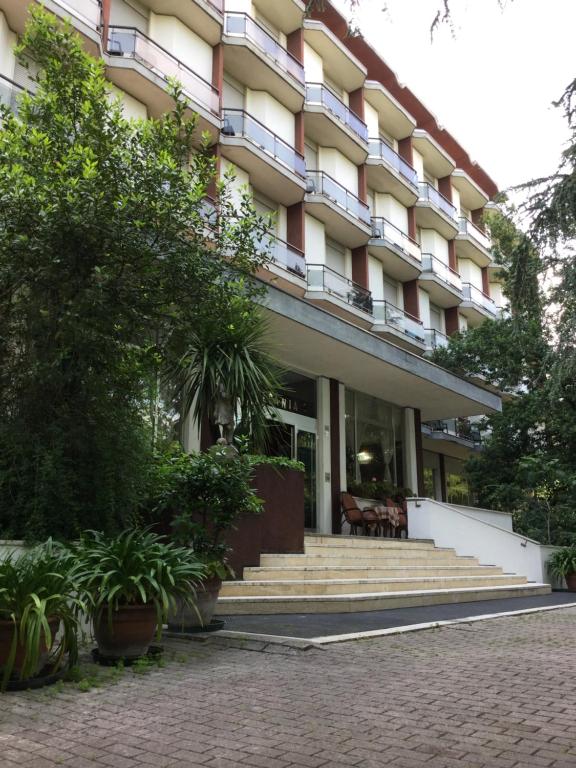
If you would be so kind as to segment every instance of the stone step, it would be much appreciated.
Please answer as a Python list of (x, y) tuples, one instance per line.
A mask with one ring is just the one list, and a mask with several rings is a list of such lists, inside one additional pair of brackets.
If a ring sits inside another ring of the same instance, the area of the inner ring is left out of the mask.
[(484, 600), (543, 595), (552, 592), (549, 584), (528, 583), (529, 584), (484, 587), (428, 590), (418, 590), (395, 592), (328, 595), (315, 595), (220, 597), (216, 606), (216, 614), (221, 616), (236, 615), (313, 613), (348, 613), (465, 602)]
[(312, 546), (310, 547), (323, 546), (338, 549), (342, 548), (347, 549), (365, 548), (388, 549), (404, 549), (435, 550), (434, 540), (412, 539), (405, 539), (391, 538), (380, 536), (371, 536), (357, 535), (353, 536), (333, 535), (307, 534), (304, 538), (305, 547)]
[(478, 558), (458, 556), (454, 552), (440, 551), (435, 551), (418, 555), (408, 552), (380, 555), (373, 553), (369, 555), (326, 552), (314, 554), (263, 554), (260, 558), (261, 567), (303, 566), (338, 566), (369, 565), (386, 567), (393, 566), (408, 566), (479, 565)]
[(521, 585), (527, 582), (525, 576), (507, 575), (487, 576), (468, 576), (386, 579), (326, 579), (308, 580), (296, 579), (281, 581), (231, 581), (223, 583), (220, 597), (277, 596), (300, 596), (337, 595), (388, 592), (415, 591)]
[(283, 580), (300, 579), (304, 580), (382, 578), (394, 578), (448, 576), (503, 575), (502, 569), (496, 566), (458, 565), (393, 566), (387, 567), (368, 565), (351, 565), (343, 566), (321, 565), (315, 566), (245, 567), (243, 579), (248, 580)]

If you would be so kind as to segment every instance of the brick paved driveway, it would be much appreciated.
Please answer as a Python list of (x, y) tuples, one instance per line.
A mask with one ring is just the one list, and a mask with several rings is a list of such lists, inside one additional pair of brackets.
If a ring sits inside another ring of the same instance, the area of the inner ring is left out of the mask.
[(0, 765), (5, 768), (21, 765), (33, 768), (61, 766), (133, 768), (137, 766), (229, 768), (319, 768), (323, 766), (399, 767), (520, 768), (527, 767), (576, 768), (576, 609), (566, 609), (523, 617), (508, 618), (303, 651), (270, 645), (266, 652), (207, 644), (187, 644), (165, 668), (138, 675), (126, 670), (117, 683), (83, 693), (67, 684), (63, 689), (5, 695), (0, 700)]

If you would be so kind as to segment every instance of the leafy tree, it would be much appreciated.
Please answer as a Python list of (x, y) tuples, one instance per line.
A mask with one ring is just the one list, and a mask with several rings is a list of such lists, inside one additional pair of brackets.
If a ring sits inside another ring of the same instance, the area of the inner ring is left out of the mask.
[(75, 536), (85, 526), (109, 531), (119, 527), (138, 506), (152, 452), (155, 387), (161, 372), (178, 358), (191, 330), (221, 315), (237, 295), (249, 302), (255, 292), (252, 282), (238, 277), (252, 272), (267, 257), (254, 249), (268, 231), (268, 223), (254, 212), (247, 196), (234, 205), (227, 180), (216, 183), (217, 205), (214, 210), (205, 199), (217, 172), (205, 137), (199, 137), (196, 119), (186, 119), (186, 104), (178, 85), (173, 83), (174, 111), (156, 120), (127, 120), (118, 101), (112, 99), (104, 74), (104, 64), (87, 55), (70, 25), (59, 25), (51, 15), (36, 7), (16, 54), (34, 73), (34, 93), (20, 97), (17, 114), (4, 107), (0, 117), (0, 533), (4, 536)]

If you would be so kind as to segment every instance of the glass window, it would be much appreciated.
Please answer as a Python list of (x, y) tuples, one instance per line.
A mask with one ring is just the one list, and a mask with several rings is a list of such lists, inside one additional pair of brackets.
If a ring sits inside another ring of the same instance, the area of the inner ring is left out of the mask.
[(384, 482), (404, 487), (403, 458), (402, 410), (375, 397), (346, 389), (346, 408), (345, 417), (346, 439), (346, 464), (347, 482)]

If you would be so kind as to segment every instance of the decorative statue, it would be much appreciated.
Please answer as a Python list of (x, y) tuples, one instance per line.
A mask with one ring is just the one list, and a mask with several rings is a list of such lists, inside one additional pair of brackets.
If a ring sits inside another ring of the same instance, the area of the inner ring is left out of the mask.
[(220, 435), (217, 444), (231, 446), (233, 442), (233, 438), (235, 427), (235, 417), (234, 406), (231, 399), (222, 383), (219, 383), (217, 392), (214, 403), (212, 418), (214, 423), (218, 426)]

